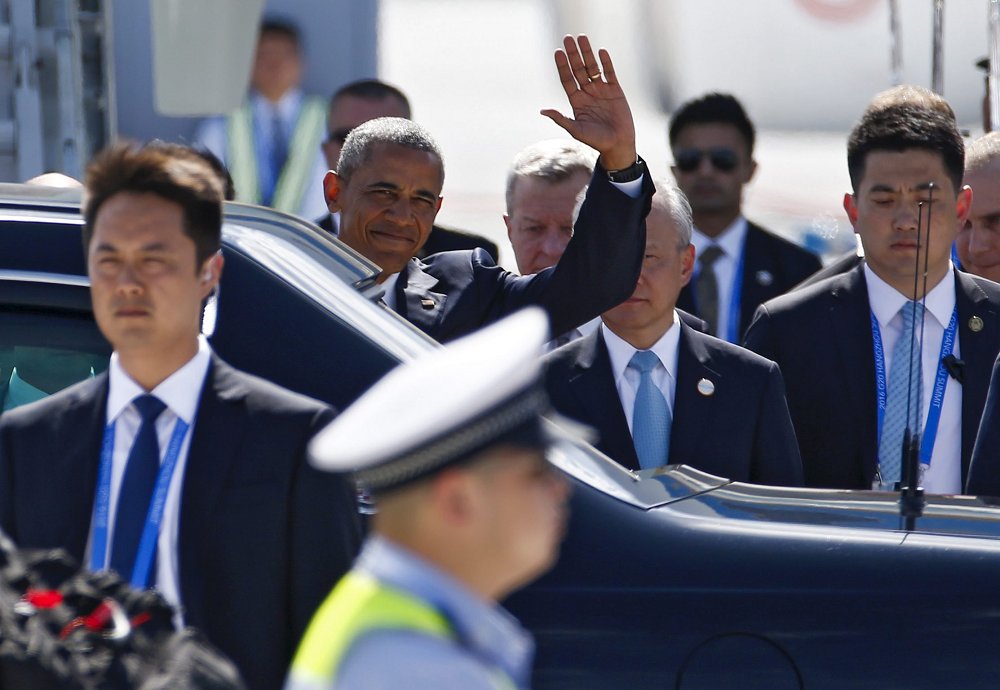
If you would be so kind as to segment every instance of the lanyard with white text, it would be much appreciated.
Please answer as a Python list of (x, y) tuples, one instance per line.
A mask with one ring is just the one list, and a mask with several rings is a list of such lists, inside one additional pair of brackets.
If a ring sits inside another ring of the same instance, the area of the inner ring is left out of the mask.
[[(161, 463), (133, 567), (130, 585), (137, 588), (145, 588), (149, 579), (149, 573), (155, 552), (168, 491), (181, 447), (190, 425), (178, 417), (166, 453)], [(115, 422), (105, 428), (101, 449), (100, 462), (94, 509), (90, 569), (95, 572), (107, 566), (112, 464), (115, 439)]]
[[(943, 361), (945, 357), (952, 354), (957, 331), (957, 305), (953, 312), (948, 326), (943, 335), (936, 376), (920, 450), (920, 460), (922, 464), (929, 465), (940, 419), (948, 378), (948, 373)], [(871, 317), (878, 401), (878, 434), (880, 439), (887, 403), (887, 381), (883, 345), (879, 325), (873, 312)]]

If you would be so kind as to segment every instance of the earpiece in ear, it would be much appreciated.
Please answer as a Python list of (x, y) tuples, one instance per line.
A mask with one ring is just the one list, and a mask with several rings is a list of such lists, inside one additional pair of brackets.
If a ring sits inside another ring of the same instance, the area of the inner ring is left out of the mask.
[(202, 278), (203, 281), (209, 281), (212, 279), (213, 275), (211, 270), (210, 269), (206, 269), (203, 273)]

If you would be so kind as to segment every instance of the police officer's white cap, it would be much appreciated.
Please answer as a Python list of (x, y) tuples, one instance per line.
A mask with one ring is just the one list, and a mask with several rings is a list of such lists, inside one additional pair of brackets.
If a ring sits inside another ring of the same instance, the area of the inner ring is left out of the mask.
[(333, 471), (351, 471), (370, 490), (394, 488), (460, 461), (489, 446), (514, 439), (524, 445), (544, 445), (545, 433), (539, 415), (548, 409), (540, 361), (543, 345), (548, 337), (548, 319), (540, 308), (530, 308), (397, 367), (383, 378), (316, 436), (310, 446), (311, 461), (317, 468)]

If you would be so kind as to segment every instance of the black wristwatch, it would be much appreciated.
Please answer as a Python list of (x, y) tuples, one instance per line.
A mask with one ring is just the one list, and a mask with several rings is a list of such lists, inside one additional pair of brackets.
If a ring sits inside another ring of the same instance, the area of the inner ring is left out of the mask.
[(606, 172), (609, 180), (614, 183), (625, 183), (634, 181), (640, 179), (645, 172), (646, 168), (645, 162), (641, 158), (637, 156), (636, 162), (629, 167), (618, 170), (607, 170)]

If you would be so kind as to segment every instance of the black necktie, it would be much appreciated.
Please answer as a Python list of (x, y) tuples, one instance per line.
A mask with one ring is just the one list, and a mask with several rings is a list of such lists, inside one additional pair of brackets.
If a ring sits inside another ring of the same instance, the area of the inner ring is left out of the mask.
[[(117, 504), (110, 567), (126, 580), (131, 578), (138, 548), (160, 466), (160, 456), (155, 421), (167, 406), (161, 401), (152, 395), (142, 395), (133, 400), (133, 404), (143, 419), (129, 454)], [(155, 581), (155, 550), (153, 564), (150, 569), (149, 580)]]
[(718, 323), (719, 295), (719, 288), (713, 265), (724, 253), (718, 245), (709, 245), (699, 256), (700, 271), (695, 286), (698, 315), (707, 322), (709, 333), (717, 336), (722, 329)]

